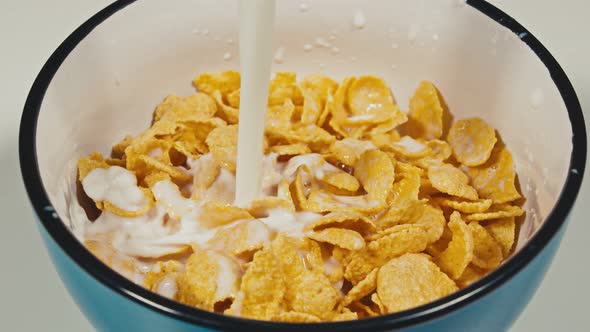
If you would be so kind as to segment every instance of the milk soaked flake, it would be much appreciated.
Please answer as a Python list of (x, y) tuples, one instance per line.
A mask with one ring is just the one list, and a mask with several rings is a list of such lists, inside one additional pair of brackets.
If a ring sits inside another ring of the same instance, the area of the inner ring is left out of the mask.
[[(267, 217), (250, 220), (239, 220), (227, 225), (210, 228), (204, 227), (200, 217), (201, 206), (210, 200), (231, 202), (236, 184), (236, 177), (230, 172), (223, 168), (213, 183), (202, 196), (202, 200), (196, 201), (182, 195), (177, 185), (166, 179), (154, 184), (151, 190), (155, 199), (155, 205), (146, 214), (136, 217), (123, 217), (104, 210), (97, 220), (91, 223), (87, 219), (83, 221), (86, 225), (84, 239), (98, 239), (105, 236), (111, 237), (113, 248), (123, 255), (146, 257), (158, 257), (169, 253), (178, 252), (192, 244), (197, 245), (203, 249), (224, 249), (210, 247), (209, 242), (219, 230), (235, 226), (241, 222), (248, 222), (248, 241), (255, 243), (264, 243), (271, 240), (271, 236), (281, 233), (291, 237), (301, 238), (305, 236), (304, 231), (305, 226), (321, 218), (320, 214), (309, 212), (294, 212), (283, 209), (275, 209), (268, 211)], [(308, 165), (315, 176), (321, 179), (326, 172), (340, 171), (336, 167), (328, 163), (318, 154), (308, 154), (295, 157), (288, 162), (277, 162), (278, 155), (273, 153), (264, 156), (262, 163), (262, 172), (264, 176), (261, 181), (262, 195), (267, 196), (276, 195), (276, 186), (285, 179), (292, 180), (298, 165)], [(110, 169), (95, 169), (89, 172), (82, 184), (85, 191), (91, 193), (95, 198), (111, 202), (118, 200), (122, 193), (132, 193), (138, 190), (135, 175), (129, 171), (113, 165)], [(209, 153), (194, 161), (188, 161), (189, 172), (198, 177), (200, 170), (200, 165), (212, 157)], [(167, 296), (175, 292), (173, 284), (162, 284), (162, 294)], [(131, 203), (117, 202), (126, 207), (134, 207)]]
[(137, 211), (144, 207), (147, 203), (147, 199), (142, 191), (137, 186), (137, 180), (134, 174), (126, 169), (118, 166), (112, 166), (107, 169), (99, 168), (93, 170), (83, 179), (82, 184), (87, 195), (96, 202), (105, 201), (105, 200), (126, 211)]

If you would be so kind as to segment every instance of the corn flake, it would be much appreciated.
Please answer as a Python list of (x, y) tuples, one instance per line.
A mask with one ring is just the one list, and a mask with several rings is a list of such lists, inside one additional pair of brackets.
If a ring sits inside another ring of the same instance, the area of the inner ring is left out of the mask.
[(513, 206), (509, 204), (497, 204), (492, 206), (488, 211), (480, 213), (476, 213), (470, 214), (465, 216), (466, 221), (470, 222), (474, 221), (478, 221), (494, 219), (513, 217), (518, 217), (524, 215), (524, 210), (517, 206)]
[(317, 74), (307, 75), (301, 82), (300, 85), (303, 97), (303, 108), (301, 118), (301, 123), (312, 124), (317, 124), (321, 126), (325, 120), (325, 115), (323, 120), (322, 117), (322, 113), (327, 109), (326, 105), (329, 94), (330, 95), (336, 90), (338, 83), (328, 77)]
[(159, 285), (163, 281), (167, 278), (171, 279), (175, 281), (179, 273), (183, 269), (183, 265), (179, 261), (172, 260), (164, 262), (162, 261), (157, 262), (152, 268), (146, 275), (144, 281), (144, 287), (153, 291), (157, 292)]
[[(372, 115), (379, 116), (383, 114), (389, 115), (399, 111), (396, 109), (393, 97), (389, 89), (383, 80), (374, 76), (361, 76), (352, 82), (347, 92), (348, 101), (352, 115)], [(405, 119), (400, 124), (406, 121)]]
[(321, 230), (308, 233), (307, 236), (312, 239), (319, 242), (325, 242), (353, 251), (362, 249), (365, 245), (365, 242), (363, 238), (359, 233), (352, 230), (345, 229), (339, 228), (326, 228)]
[(425, 230), (421, 226), (411, 225), (403, 225), (406, 227), (399, 227), (396, 231), (368, 243), (367, 249), (353, 252), (345, 269), (345, 278), (354, 285), (362, 280), (375, 268), (381, 266), (391, 259), (406, 253), (414, 253), (423, 251), (426, 247), (428, 243), (428, 236)]
[(346, 138), (344, 139), (335, 141), (330, 147), (329, 152), (330, 156), (331, 156), (340, 162), (345, 165), (352, 166), (356, 165), (361, 155), (368, 150), (375, 149), (375, 146), (369, 142), (355, 139), (351, 138)]
[(223, 96), (224, 96), (239, 89), (240, 87), (240, 81), (241, 77), (239, 72), (235, 71), (226, 71), (219, 73), (204, 73), (198, 76), (193, 82), (194, 86), (201, 92), (212, 95), (214, 91), (220, 91)]
[[(230, 260), (226, 257), (210, 251), (202, 251), (194, 247), (195, 252), (188, 258), (184, 270), (177, 276), (177, 297), (179, 301), (206, 310), (212, 310), (215, 303), (225, 300), (227, 298), (233, 298), (238, 288), (237, 266)], [(223, 291), (218, 291), (220, 281), (228, 283), (228, 285), (223, 285)], [(223, 273), (223, 279), (219, 276)]]
[(478, 192), (482, 199), (490, 199), (496, 204), (509, 202), (520, 198), (521, 196), (518, 192), (515, 185), (516, 177), (512, 156), (510, 152), (504, 148), (496, 148), (487, 162), (481, 166), (469, 168), (467, 172), (471, 180), (472, 185)]
[(320, 179), (324, 182), (338, 189), (344, 190), (352, 193), (356, 192), (359, 188), (360, 184), (357, 178), (345, 172), (328, 172)]
[(484, 277), (487, 273), (487, 271), (471, 264), (466, 267), (466, 268), (460, 278), (456, 280), (458, 286), (462, 288), (466, 287), (479, 280)]
[(393, 185), (395, 170), (390, 158), (382, 151), (374, 149), (366, 151), (360, 156), (359, 160), (355, 166), (354, 174), (359, 180), (368, 194), (369, 199), (379, 201), (385, 201)]
[(225, 203), (214, 201), (210, 201), (202, 205), (200, 210), (199, 219), (205, 227), (211, 228), (225, 225), (238, 220), (242, 220), (253, 219), (253, 216), (245, 209)]
[(238, 125), (230, 125), (232, 126), (220, 127), (213, 130), (207, 137), (206, 142), (210, 150), (213, 157), (219, 165), (235, 173), (236, 167), (237, 141), (238, 139)]
[(415, 138), (422, 138), (428, 140), (437, 139), (441, 137), (443, 133), (443, 110), (436, 87), (431, 82), (423, 81), (416, 90), (413, 96), (410, 100), (410, 110), (408, 116), (407, 130), (410, 135)]
[(239, 109), (230, 105), (226, 104), (227, 103), (223, 100), (223, 96), (222, 91), (216, 90), (211, 93), (211, 97), (214, 99), (218, 107), (216, 115), (226, 121), (227, 123), (234, 124), (238, 123), (239, 119)]
[(467, 166), (477, 166), (486, 162), (490, 156), (497, 141), (494, 129), (488, 126), (486, 122), (479, 118), (471, 118), (457, 121), (451, 126), (447, 139), (453, 150), (453, 154), (458, 161)]
[(262, 248), (267, 243), (270, 241), (271, 233), (267, 226), (262, 222), (256, 219), (255, 219), (238, 222), (227, 227), (219, 229), (211, 239), (207, 243), (211, 248), (220, 251), (224, 251), (235, 256), (239, 256), (252, 253)]
[(413, 207), (421, 201), (418, 197), (421, 183), (419, 174), (415, 173), (407, 173), (407, 177), (395, 182), (392, 189), (392, 196), (390, 200), (388, 200), (389, 208), (384, 213), (379, 216), (377, 224), (379, 228), (384, 229), (401, 222), (410, 220), (414, 212)]
[(322, 321), (316, 316), (302, 312), (292, 311), (288, 311), (286, 312), (281, 312), (275, 315), (271, 320), (281, 322), (300, 323), (314, 323)]
[(78, 178), (81, 182), (85, 178), (88, 173), (97, 168), (101, 168), (106, 169), (110, 167), (104, 160), (100, 153), (92, 153), (87, 157), (79, 159), (78, 164)]
[(289, 281), (285, 297), (288, 306), (293, 310), (317, 316), (324, 319), (329, 319), (333, 314), (334, 310), (341, 299), (340, 291), (333, 286), (329, 280), (323, 273), (315, 271), (306, 271)]
[(511, 251), (514, 244), (516, 233), (516, 225), (514, 217), (509, 217), (488, 221), (484, 226), (485, 228), (491, 235), (501, 246), (503, 255), (505, 258), (508, 257)]
[(448, 207), (463, 213), (475, 213), (484, 212), (489, 209), (492, 205), (492, 199), (482, 199), (474, 201), (466, 201), (458, 198), (448, 197), (442, 197), (440, 198), (434, 198), (435, 202), (443, 206)]
[[(299, 92), (296, 86), (296, 74), (289, 72), (278, 72), (275, 76), (270, 82), (268, 102), (269, 106), (279, 105), (283, 104), (287, 99), (295, 100), (301, 97)], [(297, 104), (301, 104), (298, 101)]]
[(377, 293), (378, 297), (383, 304), (386, 313), (390, 313), (402, 311), (408, 309), (436, 300), (456, 291), (458, 288), (454, 282), (435, 264), (423, 255), (419, 254), (406, 254), (398, 258), (393, 259), (382, 267), (379, 272), (377, 279)]
[(332, 316), (332, 321), (345, 321), (354, 320), (359, 318), (357, 313), (356, 312), (352, 312), (346, 308), (345, 308), (343, 312), (336, 314), (333, 318)]
[(447, 248), (435, 259), (437, 263), (443, 271), (448, 274), (451, 278), (456, 279), (460, 277), (467, 266), (473, 260), (474, 242), (471, 230), (467, 224), (462, 220), (460, 214), (455, 211), (451, 215), (448, 226), (452, 232), (452, 239), (449, 243)]
[(217, 106), (214, 99), (210, 96), (203, 93), (197, 93), (193, 95), (185, 97), (181, 97), (174, 95), (169, 95), (159, 104), (154, 112), (153, 119), (154, 122), (158, 121), (162, 119), (167, 119), (175, 121), (190, 118), (201, 118), (205, 119), (213, 117), (217, 110)]
[(358, 301), (370, 294), (376, 289), (377, 285), (377, 277), (379, 269), (376, 268), (368, 274), (365, 278), (354, 286), (345, 296), (342, 301), (341, 306), (347, 306), (353, 302)]
[(314, 222), (306, 226), (306, 230), (310, 230), (317, 231), (328, 228), (339, 228), (352, 230), (364, 235), (366, 235), (375, 231), (376, 227), (374, 223), (362, 213), (353, 211), (348, 211), (344, 212), (335, 212), (327, 214)]
[(242, 278), (241, 286), (241, 290), (244, 294), (241, 304), (241, 316), (247, 318), (260, 319), (264, 319), (268, 320), (276, 316), (279, 312), (286, 288), (286, 281), (281, 267), (277, 258), (271, 249), (269, 247), (257, 252)]
[(503, 259), (502, 248), (487, 230), (477, 222), (473, 222), (469, 224), (473, 236), (474, 244), (474, 251), (472, 263), (476, 266), (485, 269), (491, 269), (497, 267)]
[(270, 152), (276, 153), (280, 156), (291, 156), (311, 153), (311, 151), (307, 145), (302, 143), (293, 143), (295, 144), (281, 145), (277, 145), (273, 146), (270, 148)]
[(450, 195), (472, 200), (478, 199), (478, 195), (476, 190), (467, 183), (469, 183), (469, 179), (462, 171), (450, 164), (441, 164), (443, 165), (430, 167), (428, 170), (428, 177), (433, 187), (441, 192), (446, 193)]

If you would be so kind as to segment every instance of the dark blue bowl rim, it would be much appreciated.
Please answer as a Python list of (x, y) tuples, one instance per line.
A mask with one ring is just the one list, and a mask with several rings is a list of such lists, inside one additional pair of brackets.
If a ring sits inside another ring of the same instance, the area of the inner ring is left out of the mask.
[(392, 330), (426, 322), (438, 318), (462, 307), (487, 294), (505, 283), (534, 259), (561, 228), (572, 207), (580, 189), (585, 167), (587, 149), (586, 132), (582, 110), (574, 89), (565, 73), (553, 56), (532, 34), (510, 16), (484, 0), (467, 0), (468, 4), (519, 36), (546, 66), (566, 105), (572, 128), (572, 151), (567, 179), (556, 204), (543, 225), (524, 247), (509, 261), (479, 281), (447, 297), (407, 311), (356, 321), (307, 324), (287, 324), (244, 319), (217, 314), (190, 307), (157, 295), (130, 281), (112, 270), (89, 252), (71, 233), (60, 219), (55, 217), (54, 211), (43, 185), (38, 167), (35, 142), (38, 116), (45, 93), (54, 75), (72, 50), (98, 25), (136, 0), (119, 0), (106, 7), (86, 21), (64, 40), (45, 63), (30, 89), (22, 114), (19, 136), (19, 154), (21, 171), (29, 198), (44, 228), (63, 251), (85, 271), (108, 288), (149, 309), (189, 323), (221, 330), (248, 331), (302, 331), (308, 329), (320, 329), (326, 331)]

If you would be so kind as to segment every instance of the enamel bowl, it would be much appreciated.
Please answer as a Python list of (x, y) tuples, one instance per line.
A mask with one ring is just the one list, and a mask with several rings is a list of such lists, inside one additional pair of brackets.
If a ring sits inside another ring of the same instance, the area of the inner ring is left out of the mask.
[[(371, 1), (325, 0), (309, 2), (277, 1), (275, 48), (284, 48), (283, 58), (273, 64), (273, 71), (320, 72), (339, 78), (349, 75), (374, 74), (386, 79), (403, 110), (420, 80), (432, 80), (441, 91), (454, 117), (480, 116), (497, 129), (514, 156), (527, 211), (514, 255), (500, 267), (479, 281), (447, 297), (404, 312), (359, 321), (303, 325), (263, 322), (229, 317), (192, 308), (167, 299), (138, 286), (107, 267), (82, 246), (75, 236), (77, 229), (69, 217), (74, 196), (75, 159), (92, 151), (107, 152), (111, 145), (126, 134), (137, 134), (149, 126), (152, 108), (168, 93), (188, 94), (194, 91), (189, 82), (200, 72), (239, 69), (237, 0), (115, 1), (114, 2), (81, 25), (55, 51), (40, 72), (31, 89), (22, 116), (19, 147), (23, 180), (36, 215), (39, 229), (56, 268), (75, 301), (98, 331), (159, 331), (264, 330), (381, 331), (392, 330), (415, 331), (502, 331), (511, 326), (537, 289), (557, 249), (583, 178), (586, 154), (586, 135), (583, 117), (577, 97), (563, 70), (541, 43), (514, 19), (483, 0), (447, 1), (375, 0)], [(311, 52), (304, 45), (313, 44)]]

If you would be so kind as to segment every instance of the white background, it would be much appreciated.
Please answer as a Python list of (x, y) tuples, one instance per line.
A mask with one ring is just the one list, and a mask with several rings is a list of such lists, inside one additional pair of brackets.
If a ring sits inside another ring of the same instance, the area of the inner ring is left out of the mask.
[[(3, 214), (0, 232), (0, 331), (92, 331), (91, 327), (67, 294), (52, 266), (35, 226), (20, 176), (17, 152), (17, 138), (20, 116), (26, 95), (36, 75), (47, 58), (63, 39), (81, 23), (110, 2), (105, 0), (26, 0), (16, 1), (0, 0), (0, 114), (0, 210)], [(555, 261), (539, 291), (511, 331), (590, 331), (590, 318), (586, 302), (590, 297), (589, 262), (590, 223), (585, 218), (590, 214), (590, 179), (586, 179), (569, 227)], [(535, 34), (548, 48), (563, 66), (575, 86), (588, 122), (590, 118), (590, 46), (587, 35), (590, 29), (587, 13), (590, 9), (590, 2), (583, 0), (550, 1), (546, 0), (492, 0)]]

